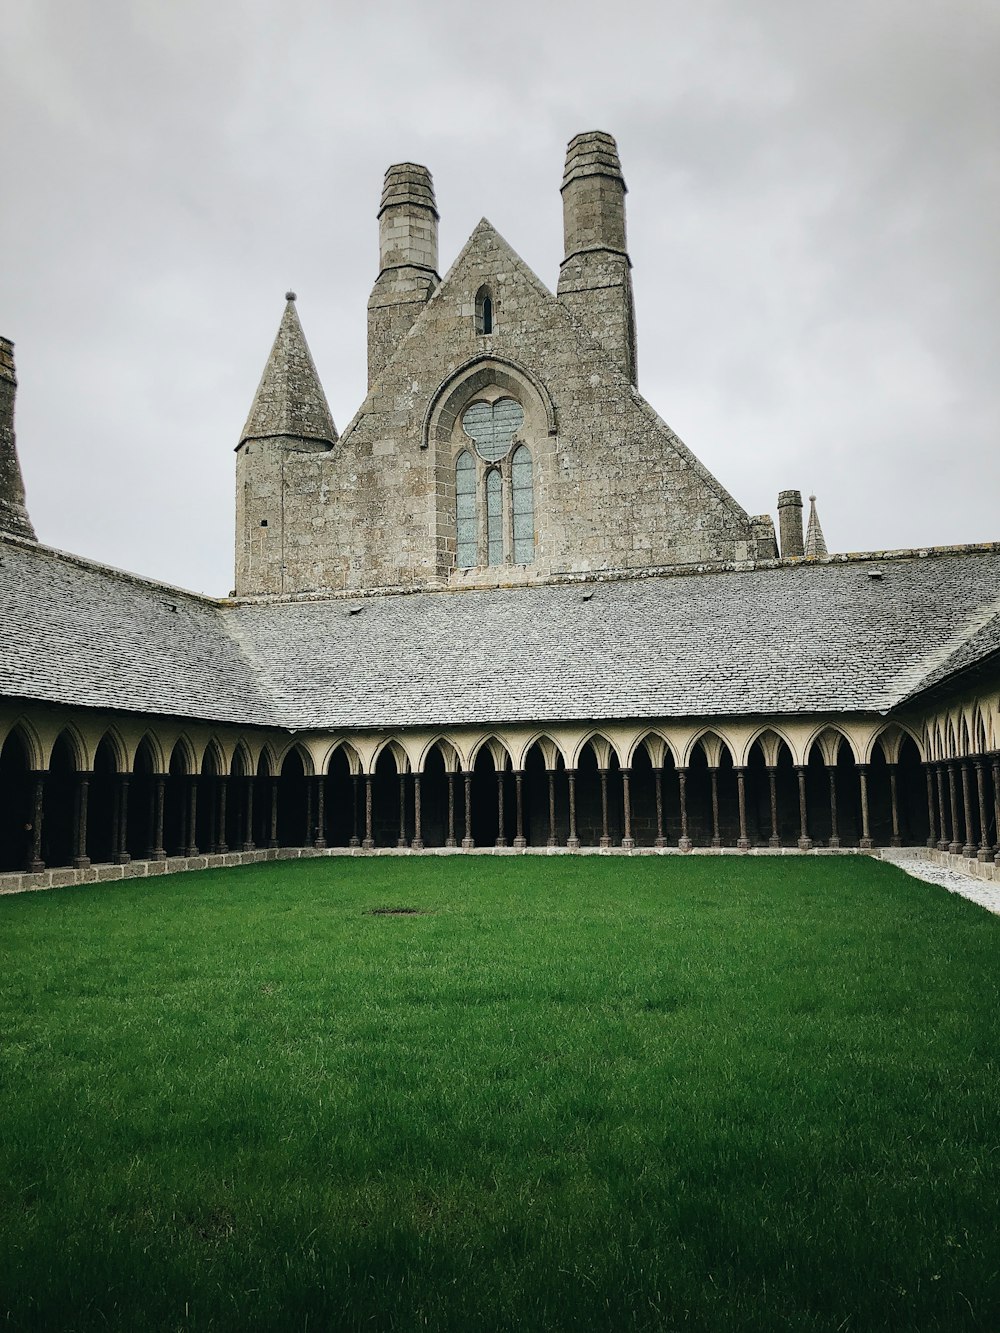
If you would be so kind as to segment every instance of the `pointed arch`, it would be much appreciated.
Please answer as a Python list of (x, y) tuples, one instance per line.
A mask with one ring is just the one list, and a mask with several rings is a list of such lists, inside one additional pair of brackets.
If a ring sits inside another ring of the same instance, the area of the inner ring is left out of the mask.
[(808, 764), (814, 746), (819, 745), (819, 751), (824, 763), (837, 763), (836, 757), (841, 742), (845, 743), (855, 763), (862, 763), (861, 756), (853, 739), (846, 730), (836, 724), (825, 722), (817, 726), (807, 739), (802, 750), (802, 759), (795, 762)]
[(514, 765), (512, 752), (507, 744), (494, 734), (481, 737), (470, 749), (468, 759), (470, 768), (474, 767), (479, 755), (484, 748), (488, 750), (493, 760), (494, 767), (499, 770), (506, 768), (508, 762), (513, 769)]
[(491, 287), (487, 284), (483, 284), (476, 293), (475, 304), (475, 328), (478, 335), (490, 336), (494, 331), (495, 311), (495, 302)]
[(742, 764), (747, 765), (756, 745), (759, 749), (766, 767), (776, 767), (784, 750), (794, 764), (795, 751), (790, 739), (781, 728), (770, 722), (754, 731), (746, 742), (741, 759)]
[(655, 728), (648, 728), (635, 737), (625, 754), (623, 766), (631, 766), (640, 750), (645, 750), (653, 767), (663, 767), (669, 759), (676, 767), (677, 763), (677, 753), (671, 741), (660, 731)]
[(99, 752), (103, 752), (110, 756), (114, 767), (114, 771), (120, 774), (127, 774), (130, 770), (127, 758), (127, 751), (124, 743), (116, 728), (108, 727), (103, 733), (95, 749), (95, 763)]
[(381, 741), (372, 753), (369, 771), (374, 774), (383, 755), (387, 754), (391, 755), (397, 774), (409, 772), (410, 762), (405, 749), (396, 737), (388, 737)]
[(567, 767), (576, 768), (585, 749), (589, 746), (597, 763), (597, 768), (608, 768), (611, 756), (615, 758), (620, 766), (624, 767), (622, 756), (615, 742), (598, 729), (593, 729), (588, 732), (577, 742)]
[(205, 746), (203, 752), (199, 770), (201, 774), (217, 776), (225, 774), (227, 770), (221, 746), (216, 738), (212, 737)]
[(729, 740), (713, 727), (705, 727), (696, 733), (689, 741), (685, 752), (684, 765), (689, 767), (693, 754), (698, 747), (702, 750), (709, 767), (718, 767), (724, 751), (735, 766), (736, 761), (734, 748)]
[(151, 731), (145, 731), (135, 748), (133, 756), (133, 771), (136, 770), (140, 754), (144, 754), (149, 764), (150, 772), (158, 774), (165, 774), (167, 770), (163, 750), (158, 737)]
[(348, 767), (349, 775), (359, 775), (363, 770), (363, 765), (361, 757), (354, 745), (348, 739), (339, 739), (330, 749), (324, 758), (321, 769), (325, 773), (329, 773), (335, 758), (338, 754), (343, 755)]
[(257, 773), (258, 777), (270, 778), (276, 776), (278, 770), (278, 766), (274, 750), (270, 743), (266, 742), (260, 749), (257, 765)]
[(415, 771), (423, 772), (433, 752), (437, 751), (440, 755), (446, 772), (456, 772), (461, 770), (462, 766), (461, 756), (453, 742), (447, 737), (442, 734), (429, 740), (420, 753), (415, 767)]
[(60, 743), (64, 744), (72, 761), (74, 769), (78, 772), (89, 769), (89, 759), (85, 745), (79, 732), (73, 723), (67, 722), (52, 742), (47, 759), (47, 767), (51, 767), (53, 754)]
[(254, 771), (249, 750), (245, 741), (241, 738), (234, 748), (229, 767), (230, 776), (241, 777), (249, 777)]
[(304, 776), (314, 776), (314, 767), (312, 757), (307, 747), (297, 740), (292, 740), (279, 751), (277, 771), (280, 773), (289, 758), (293, 753), (297, 755), (302, 767)]
[[(562, 745), (547, 732), (539, 731), (526, 738), (521, 747), (520, 752), (516, 755), (515, 769), (524, 769), (529, 755), (536, 745), (542, 755), (547, 767), (557, 766), (558, 761), (562, 760), (563, 765), (568, 768), (572, 766), (570, 760)], [(512, 760), (515, 757), (512, 751)]]
[(171, 749), (168, 768), (171, 773), (181, 772), (188, 775), (193, 775), (199, 771), (194, 748), (190, 740), (185, 734), (181, 734), (175, 741)]

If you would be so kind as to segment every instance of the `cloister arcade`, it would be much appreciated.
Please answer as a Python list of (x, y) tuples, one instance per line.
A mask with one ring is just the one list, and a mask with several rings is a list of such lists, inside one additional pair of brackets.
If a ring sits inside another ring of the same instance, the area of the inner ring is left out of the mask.
[(1000, 758), (995, 711), (969, 702), (920, 722), (812, 719), (703, 726), (572, 728), (345, 735), (251, 732), (40, 708), (0, 717), (0, 872), (31, 871), (282, 847), (360, 849), (735, 849), (869, 849), (877, 846), (926, 845), (985, 860), (999, 858)]

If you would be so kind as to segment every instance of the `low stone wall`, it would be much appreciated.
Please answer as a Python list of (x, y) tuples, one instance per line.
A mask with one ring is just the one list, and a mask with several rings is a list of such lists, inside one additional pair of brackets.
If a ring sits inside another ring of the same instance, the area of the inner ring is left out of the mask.
[(933, 849), (916, 849), (916, 853), (924, 858), (932, 864), (948, 868), (984, 881), (1000, 883), (1000, 867), (992, 857), (984, 861)]

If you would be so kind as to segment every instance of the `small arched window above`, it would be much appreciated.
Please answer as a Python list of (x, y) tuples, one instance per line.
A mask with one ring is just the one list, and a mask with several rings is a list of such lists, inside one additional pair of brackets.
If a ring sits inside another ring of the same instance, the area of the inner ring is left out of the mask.
[(494, 330), (494, 304), (491, 292), (488, 286), (482, 286), (476, 294), (476, 314), (475, 318), (477, 335), (491, 335)]

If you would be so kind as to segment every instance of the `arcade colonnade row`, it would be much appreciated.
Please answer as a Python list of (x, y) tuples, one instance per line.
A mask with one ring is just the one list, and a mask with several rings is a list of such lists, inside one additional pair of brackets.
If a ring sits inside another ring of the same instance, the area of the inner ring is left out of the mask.
[(410, 848), (453, 847), (679, 848), (844, 848), (924, 844), (985, 860), (1000, 857), (1000, 751), (995, 744), (994, 716), (980, 709), (932, 719), (923, 729), (892, 723), (814, 719), (725, 726), (558, 728), (544, 734), (514, 729), (485, 732), (305, 735), (175, 725), (67, 710), (38, 709), (0, 716), (0, 870), (28, 870), (276, 847)]

